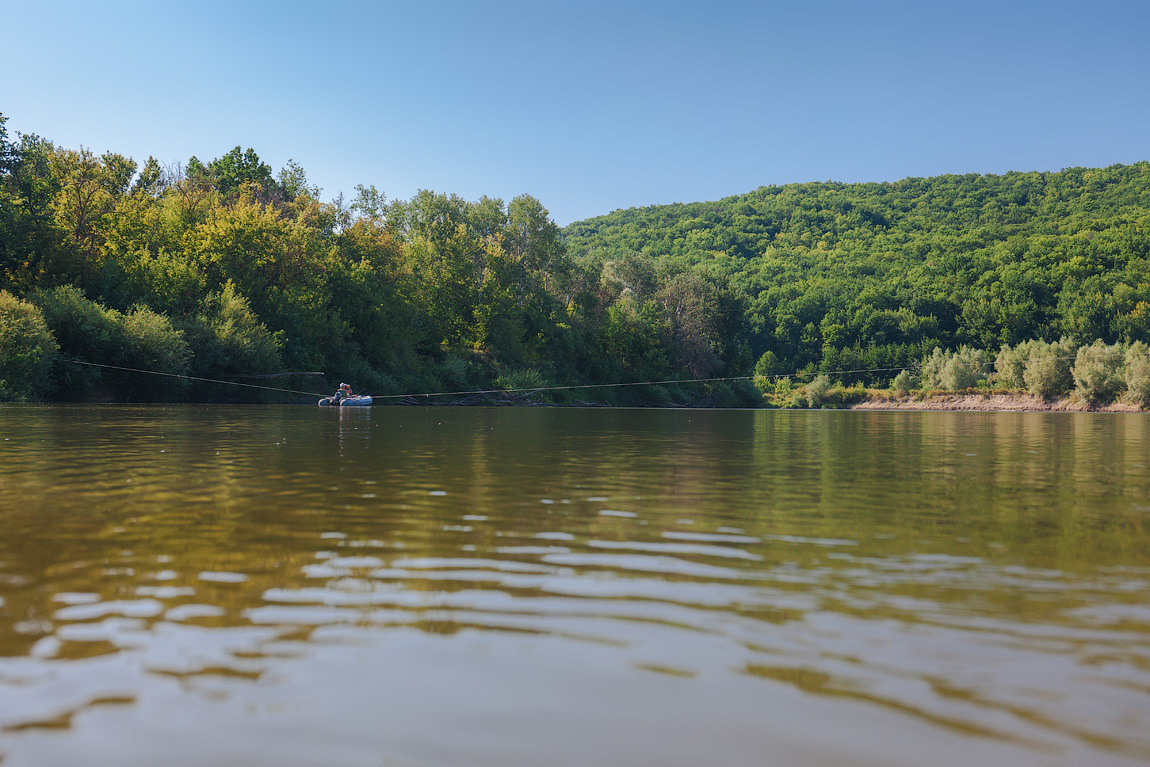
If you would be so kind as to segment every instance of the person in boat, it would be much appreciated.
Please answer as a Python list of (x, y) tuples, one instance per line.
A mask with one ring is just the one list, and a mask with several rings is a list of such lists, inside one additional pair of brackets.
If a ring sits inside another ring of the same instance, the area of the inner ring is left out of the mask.
[(334, 396), (334, 399), (337, 404), (344, 400), (354, 396), (351, 389), (350, 385), (346, 383), (341, 383), (339, 388)]

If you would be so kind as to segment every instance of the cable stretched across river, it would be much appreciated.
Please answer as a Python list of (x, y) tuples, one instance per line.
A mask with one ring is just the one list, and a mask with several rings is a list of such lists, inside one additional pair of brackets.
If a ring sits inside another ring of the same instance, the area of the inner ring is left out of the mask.
[[(448, 391), (413, 394), (389, 395), (371, 395), (376, 398), (395, 398), (449, 396), (550, 391), (555, 390), (571, 390), (601, 388), (613, 388), (631, 386), (644, 386), (722, 382), (748, 380), (753, 380), (757, 378), (780, 379), (796, 377), (805, 377), (812, 374), (796, 373), (787, 375), (755, 376), (757, 375), (690, 379), (673, 379), (653, 381), (596, 384), (562, 385), (504, 389), (490, 389), (463, 391)], [(827, 371), (828, 374), (839, 374), (866, 372), (881, 372), (904, 369), (900, 368), (876, 368), (864, 370)]]
[[(222, 384), (248, 388), (310, 396), (324, 396), (314, 392), (303, 391), (223, 380), (158, 371), (154, 371), (71, 359), (62, 359), (63, 362), (86, 366), (130, 372), (141, 373), (201, 382)], [(322, 375), (321, 373), (297, 373), (291, 375)]]
[[(427, 398), (433, 397), (490, 394), (499, 394), (616, 387), (718, 382), (723, 381), (752, 380), (757, 376), (738, 376), (730, 377), (695, 379), (685, 379), (620, 383), (572, 385), (563, 385), (502, 389), (487, 389), (382, 395), (370, 395), (375, 399)], [(129, 372), (155, 375), (186, 380), (227, 385), (306, 396), (325, 396), (323, 392), (304, 391), (279, 387), (272, 387), (225, 380), (156, 371), (70, 359), (62, 359), (61, 361), (73, 364)], [(308, 373), (282, 374), (285, 375), (323, 375), (320, 373)], [(860, 371), (833, 371), (837, 372), (862, 372)], [(780, 378), (790, 376), (774, 376)]]
[[(654, 381), (546, 386), (517, 388), (487, 389), (380, 395), (370, 395), (375, 399), (398, 399), (497, 394), (531, 393), (549, 391), (613, 388), (623, 387), (726, 382), (752, 380), (763, 378), (770, 380), (813, 377), (817, 375), (836, 375), (889, 372), (905, 370), (906, 366), (810, 372), (798, 372), (790, 374), (757, 375), (685, 379), (670, 379)], [(61, 361), (79, 365), (159, 376), (305, 396), (327, 396), (322, 392), (306, 391), (158, 371), (147, 370), (71, 359), (62, 359)], [(275, 375), (292, 375), (313, 376), (324, 375), (317, 372), (274, 374)]]

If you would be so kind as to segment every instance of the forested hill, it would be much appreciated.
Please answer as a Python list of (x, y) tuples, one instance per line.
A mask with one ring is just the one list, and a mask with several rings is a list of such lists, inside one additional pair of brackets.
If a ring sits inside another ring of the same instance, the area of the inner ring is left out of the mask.
[(1032, 338), (1121, 341), (1150, 340), (1150, 163), (1097, 169), (1072, 168), (1055, 173), (1019, 173), (912, 178), (893, 183), (844, 184), (829, 182), (766, 187), (715, 202), (671, 205), (624, 210), (573, 224), (564, 229), (567, 250), (576, 260), (616, 264), (616, 271), (643, 271), (644, 261), (671, 262), (727, 277), (746, 300), (746, 337), (761, 372), (896, 367), (914, 362), (932, 347), (965, 344), (987, 349)]

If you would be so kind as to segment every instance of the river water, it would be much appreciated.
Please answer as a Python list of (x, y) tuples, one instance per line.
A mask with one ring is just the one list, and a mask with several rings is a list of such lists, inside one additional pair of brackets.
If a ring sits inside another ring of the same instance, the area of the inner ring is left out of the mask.
[(417, 408), (7, 406), (0, 409), (0, 751), (2, 767), (57, 765), (524, 765), (1150, 765), (1150, 419), (1143, 415)]

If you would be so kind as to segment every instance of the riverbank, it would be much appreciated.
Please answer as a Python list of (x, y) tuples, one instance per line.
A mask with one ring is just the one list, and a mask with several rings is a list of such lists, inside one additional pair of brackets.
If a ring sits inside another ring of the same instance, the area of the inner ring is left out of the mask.
[(980, 394), (958, 393), (942, 393), (927, 395), (885, 395), (871, 392), (866, 398), (852, 404), (850, 408), (856, 410), (920, 410), (943, 411), (1012, 412), (1144, 412), (1137, 406), (1129, 403), (1117, 402), (1106, 405), (1092, 405), (1084, 401), (1071, 397), (1048, 399), (1020, 393), (990, 393)]

